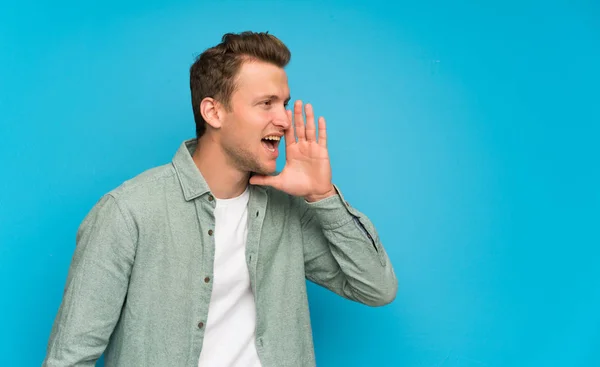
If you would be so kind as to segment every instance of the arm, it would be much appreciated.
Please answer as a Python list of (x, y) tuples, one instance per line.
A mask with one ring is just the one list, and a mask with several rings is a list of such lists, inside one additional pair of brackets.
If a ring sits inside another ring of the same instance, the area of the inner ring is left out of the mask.
[(292, 128), (292, 111), (287, 111), (288, 125), (285, 132), (286, 152), (286, 164), (280, 174), (274, 176), (256, 175), (250, 178), (250, 184), (268, 185), (295, 197), (300, 209), (306, 277), (311, 280), (347, 298), (373, 306), (390, 303), (395, 297), (397, 289), (397, 281), (391, 265), (373, 225), (366, 216), (352, 208), (345, 202), (339, 191), (332, 183), (332, 176), (327, 145), (326, 121), (323, 117), (318, 118), (318, 138), (314, 112), (310, 104), (305, 105), (306, 125), (303, 117), (301, 100), (294, 103), (294, 128)]
[(304, 213), (301, 218), (306, 278), (346, 298), (371, 306), (381, 306), (392, 302), (396, 295), (398, 286), (396, 277), (389, 259), (370, 220), (361, 213), (347, 204), (338, 188), (335, 187), (335, 195), (309, 203), (303, 199), (298, 200)]
[(127, 290), (129, 278), (135, 252), (134, 238), (130, 229), (132, 225), (126, 221), (115, 199), (107, 194), (94, 207), (81, 224), (77, 236), (77, 243), (67, 279), (62, 302), (53, 325), (43, 366), (47, 367), (70, 366), (94, 366), (106, 347), (109, 339), (118, 320)]

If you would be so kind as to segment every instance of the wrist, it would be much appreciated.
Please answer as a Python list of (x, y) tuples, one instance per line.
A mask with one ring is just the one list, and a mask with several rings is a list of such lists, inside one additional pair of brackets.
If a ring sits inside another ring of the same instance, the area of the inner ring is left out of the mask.
[(332, 185), (330, 189), (330, 190), (323, 194), (309, 195), (306, 196), (305, 199), (308, 203), (315, 202), (331, 197), (337, 195), (336, 188)]

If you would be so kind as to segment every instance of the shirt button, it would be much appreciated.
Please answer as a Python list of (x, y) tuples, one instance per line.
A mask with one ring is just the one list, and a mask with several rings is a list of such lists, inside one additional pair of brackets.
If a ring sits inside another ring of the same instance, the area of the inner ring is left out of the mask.
[(206, 282), (204, 283), (209, 283), (210, 281), (210, 277), (205, 277), (204, 281)]
[(213, 230), (212, 229), (208, 231), (209, 236), (212, 236), (213, 234)]
[(209, 195), (208, 198), (208, 200), (212, 202), (214, 199), (215, 198), (211, 195)]
[(200, 329), (202, 329), (204, 327), (204, 323), (203, 322), (199, 322), (198, 327)]

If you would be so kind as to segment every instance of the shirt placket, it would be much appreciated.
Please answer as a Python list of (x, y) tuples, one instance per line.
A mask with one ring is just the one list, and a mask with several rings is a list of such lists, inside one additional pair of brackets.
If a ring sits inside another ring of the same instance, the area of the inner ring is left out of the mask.
[(192, 350), (194, 351), (192, 360), (190, 366), (197, 366), (198, 360), (201, 350), (205, 332), (212, 290), (214, 269), (215, 247), (215, 220), (214, 211), (216, 202), (212, 194), (208, 193), (203, 195), (195, 200), (196, 209), (198, 214), (198, 220), (200, 231), (200, 239), (197, 250), (193, 252), (200, 258), (199, 264), (200, 266), (199, 277), (194, 282), (199, 285), (199, 289), (194, 321), (194, 327), (195, 331), (193, 340)]
[(248, 219), (248, 233), (245, 250), (247, 267), (249, 272), (251, 287), (254, 297), (256, 308), (256, 346), (259, 357), (264, 365), (263, 348), (263, 342), (262, 333), (264, 332), (261, 320), (261, 313), (259, 307), (260, 289), (257, 280), (257, 272), (259, 268), (259, 255), (261, 236), (263, 224), (266, 212), (267, 202), (267, 196), (263, 188), (252, 187), (249, 200), (248, 209), (249, 216)]

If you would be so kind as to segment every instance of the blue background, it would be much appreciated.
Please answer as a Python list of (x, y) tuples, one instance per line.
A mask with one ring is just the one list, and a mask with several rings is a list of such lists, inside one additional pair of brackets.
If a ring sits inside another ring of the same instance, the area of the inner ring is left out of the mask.
[(32, 366), (41, 364), (50, 330), (61, 298), (79, 223), (101, 195), (147, 168), (169, 162), (181, 141), (194, 136), (187, 70), (198, 53), (219, 42), (223, 32), (250, 30), (271, 32), (287, 43), (293, 54), (288, 70), (292, 96), (314, 104), (317, 114), (327, 117), (334, 178), (351, 203), (373, 219), (396, 269), (400, 286), (396, 302), (384, 308), (370, 308), (344, 300), (313, 284), (309, 287), (317, 362), (321, 366), (600, 366), (600, 183), (598, 142), (600, 135), (600, 4), (593, 1), (497, 1), (493, 2), (461, 1), (337, 2), (147, 1), (70, 1), (12, 0), (0, 4), (0, 366)]

